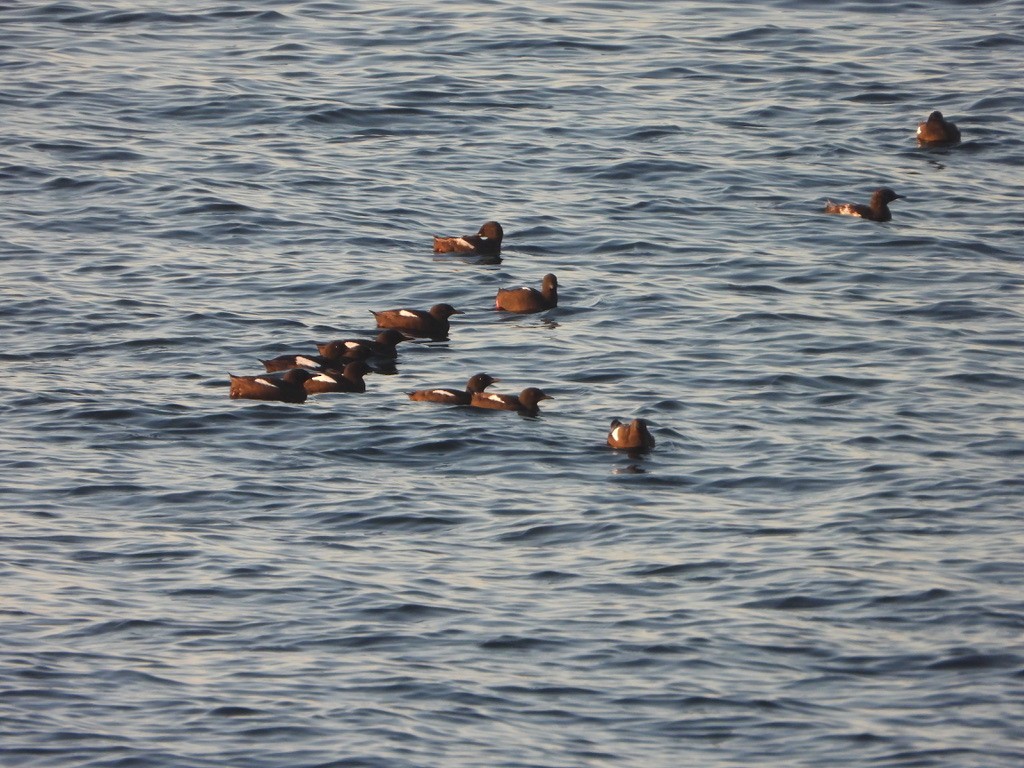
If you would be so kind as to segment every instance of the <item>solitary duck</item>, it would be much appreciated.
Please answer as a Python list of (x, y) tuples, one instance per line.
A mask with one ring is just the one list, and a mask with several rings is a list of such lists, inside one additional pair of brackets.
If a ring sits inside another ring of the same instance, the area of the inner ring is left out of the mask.
[(481, 226), (476, 235), (445, 237), (434, 236), (433, 241), (434, 253), (475, 253), (482, 256), (495, 256), (499, 254), (503, 237), (503, 229), (497, 221), (488, 221)]
[(412, 401), (424, 401), (457, 405), (470, 405), (473, 393), (483, 393), (488, 386), (500, 380), (485, 373), (478, 373), (468, 380), (465, 390), (447, 389), (434, 389), (414, 391), (407, 393)]
[(307, 393), (304, 384), (316, 374), (312, 371), (302, 368), (294, 368), (287, 371), (256, 376), (237, 376), (230, 373), (230, 397), (235, 398), (302, 403), (307, 399)]
[(616, 419), (612, 419), (610, 427), (610, 431), (607, 440), (608, 445), (616, 449), (624, 449), (638, 451), (646, 451), (655, 448), (655, 438), (649, 431), (646, 421), (642, 419), (635, 419), (627, 425)]
[(309, 394), (315, 394), (335, 392), (365, 392), (366, 388), (364, 377), (371, 370), (364, 361), (359, 360), (348, 363), (341, 371), (331, 369), (314, 373), (305, 383), (305, 391)]
[(378, 327), (399, 330), (406, 334), (440, 340), (447, 338), (450, 328), (449, 319), (452, 315), (465, 314), (448, 304), (436, 304), (428, 311), (405, 309), (396, 309), (381, 311), (370, 311), (374, 314)]
[(958, 143), (961, 139), (960, 131), (955, 124), (945, 120), (941, 112), (936, 110), (931, 113), (926, 121), (919, 123), (916, 135), (920, 145), (944, 145)]
[(478, 408), (515, 411), (525, 415), (536, 416), (539, 412), (539, 402), (548, 399), (554, 399), (538, 388), (530, 387), (525, 389), (518, 395), (498, 394), (482, 392), (472, 393), (470, 405)]
[(528, 287), (512, 289), (499, 289), (495, 301), (495, 309), (518, 313), (531, 313), (540, 312), (557, 306), (557, 279), (555, 275), (549, 273), (543, 277), (541, 291)]
[(359, 359), (360, 353), (346, 354), (341, 350), (357, 350), (363, 348), (368, 349), (368, 356), (394, 358), (397, 354), (397, 344), (410, 338), (395, 329), (387, 329), (378, 334), (375, 339), (354, 339), (338, 340), (316, 344), (318, 351), (325, 357), (347, 356)]
[(888, 203), (903, 197), (889, 188), (879, 188), (873, 193), (868, 205), (849, 203), (838, 204), (827, 200), (824, 211), (827, 213), (849, 215), (856, 216), (878, 222), (889, 222), (892, 217), (891, 212), (888, 207)]

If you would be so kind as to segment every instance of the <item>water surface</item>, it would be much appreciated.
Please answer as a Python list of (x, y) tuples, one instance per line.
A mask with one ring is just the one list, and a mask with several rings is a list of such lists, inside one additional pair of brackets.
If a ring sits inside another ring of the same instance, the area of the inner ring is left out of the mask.
[[(118, 1), (0, 4), (0, 276), (4, 285), (0, 452), (4, 632), (0, 644), (0, 763), (6, 766), (270, 767), (327, 766), (1020, 766), (1024, 607), (1021, 600), (1022, 215), (1024, 6), (1020, 1), (916, 3), (506, 2), (181, 2), (159, 10)], [(366, 395), (316, 396), (303, 405), (230, 401), (227, 373), (257, 374), (260, 359), (374, 331), (369, 310), (446, 302), (461, 308), (448, 342), (403, 344), (394, 375), (371, 375)], [(553, 396), (537, 419), (408, 402), (406, 390), (462, 384), (479, 370), (501, 377), (500, 392), (540, 385)], [(431, 254), (430, 235), (468, 233), (496, 218), (507, 232), (501, 263)], [(490, 310), (497, 288), (538, 283), (547, 271), (559, 275), (560, 307), (538, 316), (504, 316)], [(820, 214), (825, 198), (862, 201), (883, 184), (904, 194), (887, 225)], [(611, 417), (649, 419), (659, 446), (646, 458), (612, 453), (603, 444)], [(959, 124), (965, 141), (953, 149), (918, 149), (913, 129), (934, 108)]]

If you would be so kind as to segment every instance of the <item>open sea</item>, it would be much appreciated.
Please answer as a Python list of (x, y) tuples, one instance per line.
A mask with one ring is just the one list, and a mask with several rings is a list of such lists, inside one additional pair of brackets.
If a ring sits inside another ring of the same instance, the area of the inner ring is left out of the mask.
[[(1024, 0), (695, 2), (664, 0), (177, 0), (170, 2), (0, 0), (0, 765), (4, 768), (1021, 768), (1024, 750)], [(372, 310), (444, 303), (459, 308), (448, 341), (401, 344), (395, 370), (368, 375), (366, 394), (315, 395), (302, 405), (229, 399), (228, 374), (259, 374), (259, 358), (314, 351), (313, 342), (374, 335)], [(462, 386), (477, 371), (499, 377), (498, 393), (537, 385), (551, 395), (537, 418), (409, 401), (409, 389)], [(470, 234), (491, 218), (506, 229), (501, 260), (432, 254), (431, 235)], [(546, 272), (559, 276), (559, 307), (533, 316), (494, 312), (497, 288), (538, 284)], [(901, 193), (889, 224), (823, 214), (825, 200), (864, 202), (881, 185)], [(611, 418), (646, 418), (659, 444), (646, 456), (615, 452), (604, 444)], [(956, 147), (918, 148), (915, 127), (935, 108), (961, 128)]]

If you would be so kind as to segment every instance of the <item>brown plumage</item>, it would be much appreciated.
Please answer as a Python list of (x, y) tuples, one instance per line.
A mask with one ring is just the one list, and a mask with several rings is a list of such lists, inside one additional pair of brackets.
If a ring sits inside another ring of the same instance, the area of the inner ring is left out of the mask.
[(230, 373), (230, 398), (236, 398), (301, 403), (305, 402), (307, 395), (304, 385), (315, 373), (305, 368), (294, 368), (283, 372), (265, 374), (257, 376), (237, 376)]
[(410, 338), (395, 329), (386, 329), (379, 333), (375, 339), (346, 339), (320, 343), (316, 343), (317, 348), (321, 355), (328, 358), (347, 357), (361, 359), (361, 352), (357, 351), (353, 354), (351, 350), (367, 349), (367, 356), (382, 357), (395, 357), (397, 353), (397, 344)]
[(474, 253), (484, 256), (494, 256), (499, 254), (503, 237), (503, 229), (497, 221), (488, 221), (483, 224), (476, 235), (449, 237), (433, 236), (433, 248), (435, 253)]
[(314, 342), (323, 360), (325, 366), (340, 369), (349, 362), (357, 360), (365, 360), (371, 356), (371, 348), (362, 342), (354, 340), (337, 340), (324, 343)]
[(495, 301), (495, 309), (518, 313), (531, 313), (543, 311), (557, 306), (557, 279), (555, 275), (549, 273), (543, 278), (541, 291), (528, 287), (512, 289), (499, 289)]
[(525, 415), (537, 415), (539, 411), (539, 401), (553, 398), (537, 388), (531, 387), (525, 389), (518, 395), (498, 394), (482, 392), (472, 394), (470, 405), (479, 408), (500, 410), (517, 411)]
[(332, 342), (324, 345), (316, 344), (321, 355), (283, 355), (267, 360), (260, 360), (267, 371), (279, 371), (291, 368), (308, 368), (314, 370), (322, 370), (326, 368), (342, 369), (348, 362), (356, 360), (366, 360), (370, 355), (370, 348), (358, 342)]
[(314, 370), (321, 370), (327, 362), (326, 359), (318, 355), (282, 355), (271, 359), (260, 360), (266, 371), (270, 372), (285, 371), (294, 368), (304, 368)]
[(916, 135), (920, 145), (935, 145), (954, 144), (961, 140), (961, 133), (955, 124), (945, 120), (940, 111), (933, 111), (925, 121), (919, 124)]
[(879, 188), (873, 193), (868, 205), (849, 203), (838, 204), (827, 200), (824, 210), (827, 213), (849, 215), (856, 216), (878, 222), (886, 222), (892, 220), (891, 212), (888, 207), (888, 203), (903, 197), (889, 188)]
[(352, 392), (363, 393), (366, 389), (364, 377), (371, 370), (364, 361), (358, 360), (347, 364), (342, 371), (332, 369), (313, 373), (312, 377), (305, 382), (305, 389), (308, 394), (315, 394), (337, 392)]
[(655, 439), (649, 430), (646, 421), (642, 419), (635, 419), (627, 425), (614, 418), (611, 423), (609, 434), (607, 440), (608, 445), (616, 449), (624, 449), (636, 451), (645, 451), (655, 448)]
[(375, 316), (378, 327), (395, 329), (409, 335), (427, 337), (436, 340), (442, 340), (447, 338), (450, 327), (448, 318), (453, 315), (464, 313), (447, 304), (439, 304), (431, 307), (429, 311), (402, 309), (397, 309), (381, 311), (371, 311)]
[(483, 393), (488, 386), (499, 381), (485, 373), (478, 373), (468, 380), (465, 390), (447, 389), (433, 389), (413, 391), (408, 393), (411, 400), (418, 401), (425, 401), (456, 405), (470, 405), (473, 393)]

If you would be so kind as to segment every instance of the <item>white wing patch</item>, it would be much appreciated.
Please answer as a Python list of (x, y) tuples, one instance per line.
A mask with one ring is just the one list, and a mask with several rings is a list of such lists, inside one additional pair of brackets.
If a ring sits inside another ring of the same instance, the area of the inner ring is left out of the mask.
[(431, 390), (431, 393), (442, 396), (451, 398), (456, 396), (452, 392), (442, 389)]
[(359, 342), (353, 341), (346, 341), (344, 345), (347, 349), (351, 349), (356, 348), (362, 346)]
[(278, 388), (280, 386), (275, 382), (261, 377), (255, 379), (255, 382), (262, 385), (274, 388)]
[(315, 376), (314, 375), (313, 380), (317, 381), (326, 382), (337, 383), (337, 381), (334, 377), (324, 374), (319, 374)]
[(503, 402), (502, 396), (497, 394), (487, 394), (486, 397), (488, 399), (497, 402)]
[(459, 237), (456, 242), (461, 246), (471, 249), (475, 247), (474, 245), (463, 237)]
[(318, 367), (319, 364), (309, 358), (301, 356), (297, 356), (295, 360), (296, 364), (300, 366), (307, 367)]
[(612, 430), (611, 435), (612, 439), (616, 441), (620, 440), (620, 434), (623, 428), (622, 426), (617, 426)]
[(398, 311), (400, 316), (416, 318), (418, 316), (415, 312), (408, 310), (402, 310)]

